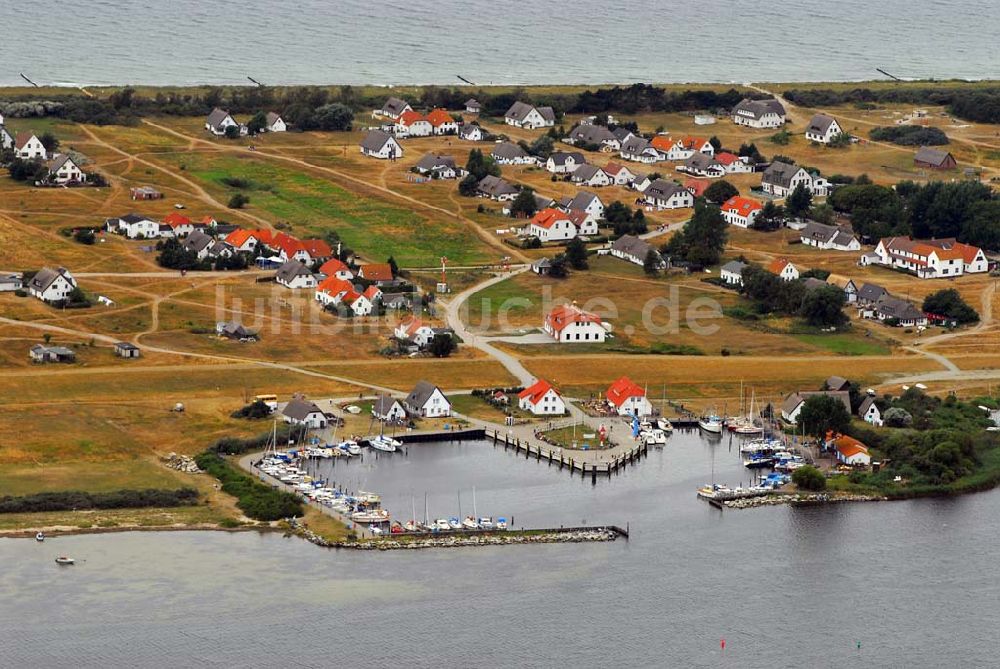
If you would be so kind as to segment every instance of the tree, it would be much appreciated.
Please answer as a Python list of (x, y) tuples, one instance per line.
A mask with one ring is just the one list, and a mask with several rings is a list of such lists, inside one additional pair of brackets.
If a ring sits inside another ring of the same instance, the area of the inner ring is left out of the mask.
[(969, 304), (965, 302), (956, 289), (943, 289), (927, 296), (923, 301), (922, 310), (927, 313), (943, 316), (962, 324), (979, 322), (979, 315)]
[(225, 128), (224, 134), (225, 138), (230, 139), (236, 139), (240, 137), (240, 131), (239, 127), (234, 125), (230, 125)]
[(38, 138), (48, 153), (50, 154), (57, 151), (60, 145), (60, 141), (50, 132), (45, 132)]
[(848, 320), (842, 309), (845, 303), (845, 296), (842, 290), (834, 286), (823, 286), (818, 288), (807, 291), (802, 301), (802, 305), (799, 313), (806, 320), (808, 324), (817, 327), (825, 327), (840, 326)]
[(528, 147), (528, 153), (535, 155), (547, 160), (554, 150), (554, 140), (550, 135), (546, 134), (539, 137)]
[(785, 220), (785, 212), (784, 207), (780, 205), (775, 205), (771, 200), (764, 203), (760, 212), (753, 222), (751, 227), (756, 230), (765, 231), (773, 231), (783, 227)]
[(785, 208), (788, 215), (795, 218), (799, 218), (805, 216), (809, 212), (812, 201), (812, 195), (810, 191), (804, 183), (799, 183), (788, 196), (785, 203)]
[(516, 218), (531, 218), (537, 212), (537, 205), (533, 190), (528, 187), (524, 187), (518, 194), (510, 205), (510, 216)]
[(81, 244), (90, 245), (95, 244), (96, 238), (93, 230), (89, 228), (79, 228), (73, 233), (74, 240)]
[(660, 256), (656, 250), (650, 247), (644, 259), (643, 266), (644, 273), (651, 276), (658, 275), (660, 267)]
[(466, 197), (471, 197), (477, 195), (477, 188), (480, 180), (470, 173), (471, 174), (466, 175), (459, 184), (458, 189), (460, 195)]
[(713, 148), (715, 153), (719, 153), (722, 149), (722, 143), (717, 136), (712, 136), (709, 140), (709, 142)]
[(844, 148), (850, 146), (852, 143), (852, 138), (850, 134), (845, 132), (840, 132), (831, 138), (827, 145), (832, 148)]
[(565, 255), (559, 255), (551, 260), (548, 273), (548, 276), (554, 278), (565, 278), (568, 274), (566, 267), (566, 259)]
[(728, 227), (718, 207), (696, 200), (693, 215), (679, 233), (675, 234), (664, 247), (666, 252), (673, 257), (681, 258), (697, 268), (705, 267), (716, 264), (720, 261), (728, 236)]
[(901, 407), (890, 407), (883, 415), (883, 421), (886, 426), (900, 428), (909, 427), (912, 423), (913, 419), (911, 414)]
[(827, 482), (823, 473), (818, 469), (811, 465), (805, 465), (794, 470), (792, 474), (792, 481), (800, 490), (815, 491), (820, 491), (825, 490)]
[(319, 107), (314, 111), (312, 121), (316, 129), (327, 131), (351, 131), (354, 117), (354, 111), (349, 107), (340, 103), (331, 103)]
[(398, 276), (400, 271), (397, 263), (393, 256), (390, 255), (387, 260), (387, 264), (390, 266), (392, 275), (394, 277)]
[(264, 131), (267, 126), (267, 121), (266, 114), (262, 111), (258, 111), (247, 124), (248, 134), (254, 136)]
[(583, 241), (579, 237), (575, 237), (567, 243), (565, 255), (566, 260), (574, 270), (586, 270), (589, 266), (587, 249)]
[(429, 343), (428, 350), (434, 357), (441, 358), (447, 357), (456, 350), (457, 346), (453, 336), (449, 333), (435, 334)]
[(739, 195), (739, 190), (727, 181), (723, 180), (719, 180), (714, 182), (705, 189), (704, 194), (705, 199), (714, 204), (720, 205), (724, 203), (732, 197)]
[(808, 396), (805, 400), (797, 418), (797, 424), (803, 427), (805, 433), (818, 438), (824, 438), (828, 432), (837, 433), (844, 433), (849, 426), (851, 418), (844, 404), (837, 396), (818, 394)]
[(834, 220), (835, 214), (834, 209), (828, 204), (824, 203), (812, 207), (809, 213), (809, 218), (817, 222), (828, 225), (832, 224)]
[(963, 224), (961, 238), (965, 243), (981, 247), (987, 250), (994, 251), (1000, 250), (1000, 199), (975, 202), (970, 209), (970, 218)]
[(753, 164), (765, 162), (765, 158), (759, 151), (754, 143), (745, 144), (745, 143), (741, 144), (737, 152), (737, 156), (749, 158), (751, 163)]
[(242, 193), (234, 193), (228, 201), (228, 207), (234, 209), (242, 209), (250, 200), (249, 196)]
[(770, 137), (769, 140), (772, 143), (778, 145), (785, 145), (789, 144), (791, 137), (790, 133), (786, 130), (782, 130)]
[(483, 179), (486, 175), (500, 176), (501, 172), (500, 168), (495, 162), (491, 156), (484, 155), (480, 149), (473, 149), (470, 153), (466, 166), (466, 169), (471, 176), (475, 177), (477, 183)]

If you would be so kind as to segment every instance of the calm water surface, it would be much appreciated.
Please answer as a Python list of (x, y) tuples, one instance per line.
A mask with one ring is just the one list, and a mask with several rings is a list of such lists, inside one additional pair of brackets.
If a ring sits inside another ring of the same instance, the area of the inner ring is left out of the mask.
[[(332, 477), (350, 486), (381, 491), (397, 517), (409, 517), (412, 498), (421, 517), (425, 491), (431, 516), (456, 515), (460, 490), (463, 513), (470, 513), (474, 485), (478, 513), (514, 516), (517, 526), (629, 521), (633, 532), (630, 542), (377, 553), (336, 552), (273, 534), (186, 532), (77, 536), (46, 541), (0, 540), (0, 666), (92, 667), (383, 666), (628, 667), (984, 667), (997, 665), (1000, 591), (995, 564), (1000, 545), (1000, 492), (946, 500), (720, 512), (694, 498), (694, 489), (709, 478), (714, 458), (717, 479), (734, 484), (746, 476), (726, 441), (714, 443), (695, 435), (674, 435), (666, 448), (619, 476), (595, 485), (483, 443), (416, 445), (407, 454), (333, 466)], [(60, 552), (86, 560), (72, 568), (56, 568), (51, 559)]]
[(0, 44), (0, 85), (21, 83), (19, 71), (41, 83), (146, 84), (247, 83), (247, 75), (270, 84), (330, 83), (375, 84), (430, 83), (458, 84), (458, 74), (480, 85), (530, 83), (814, 81), (880, 78), (876, 66), (903, 77), (1000, 78), (1000, 2), (968, 0), (859, 0), (779, 2), (772, 0), (729, 0), (724, 2), (577, 0), (571, 3), (531, 0), (514, 3), (477, 0), (456, 4), (422, 0), (372, 2), (359, 0), (247, 0), (230, 6), (193, 0), (8, 0), (0, 3), (5, 26)]

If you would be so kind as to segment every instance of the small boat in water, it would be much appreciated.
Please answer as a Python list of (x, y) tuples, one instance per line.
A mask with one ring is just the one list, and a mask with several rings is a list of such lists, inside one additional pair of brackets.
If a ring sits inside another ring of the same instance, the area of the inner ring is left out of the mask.
[(55, 559), (56, 564), (63, 565), (71, 565), (75, 564), (75, 560), (73, 558), (66, 556), (60, 556)]
[(463, 528), (472, 530), (481, 529), (476, 519), (471, 516), (467, 516), (462, 522)]
[(656, 422), (658, 429), (667, 432), (673, 432), (673, 427), (669, 420), (665, 418), (658, 418)]
[(368, 444), (374, 449), (386, 452), (395, 452), (397, 448), (396, 443), (399, 443), (397, 441), (389, 437), (383, 435), (379, 435), (370, 439)]
[(498, 517), (496, 524), (496, 528), (500, 530), (504, 530), (508, 529), (508, 524), (507, 519), (503, 517)]
[(451, 530), (452, 528), (448, 520), (449, 519), (437, 519), (432, 525), (435, 529), (440, 530)]
[(390, 521), (390, 516), (388, 512), (382, 509), (375, 509), (368, 511), (359, 511), (351, 514), (351, 519), (356, 522), (363, 523), (378, 523)]
[(657, 429), (646, 431), (640, 433), (640, 437), (644, 445), (662, 446), (667, 443), (667, 437), (664, 431)]
[(45, 536), (43, 532), (37, 532), (35, 536), (35, 540), (38, 542), (42, 542), (45, 540)]
[(462, 524), (458, 517), (451, 517), (447, 520), (450, 529), (457, 530), (462, 529)]
[(477, 522), (481, 529), (494, 529), (495, 525), (493, 521), (492, 517), (480, 517)]
[(697, 421), (700, 428), (708, 432), (721, 434), (723, 429), (723, 421), (718, 415), (713, 414), (704, 416)]

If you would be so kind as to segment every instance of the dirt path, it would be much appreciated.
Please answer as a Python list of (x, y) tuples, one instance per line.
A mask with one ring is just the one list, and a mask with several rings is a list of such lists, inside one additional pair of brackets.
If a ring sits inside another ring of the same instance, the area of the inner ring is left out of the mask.
[[(99, 138), (88, 126), (80, 125), (81, 130), (87, 134), (93, 142), (104, 148), (124, 157), (168, 175), (191, 188), (190, 195), (219, 210), (225, 210), (229, 216), (246, 219), (269, 229), (273, 227), (269, 221), (263, 218), (242, 210), (231, 210), (225, 205), (217, 200), (200, 185), (175, 171), (169, 169), (151, 161), (135, 156)], [(181, 137), (185, 137), (179, 133), (175, 133)]]
[[(461, 211), (455, 212), (420, 200), (391, 189), (386, 186), (371, 183), (346, 172), (328, 167), (313, 164), (305, 160), (270, 151), (265, 148), (259, 148), (253, 155), (259, 157), (268, 158), (294, 164), (312, 171), (331, 175), (365, 188), (374, 190), (404, 201), (425, 210), (434, 211), (460, 220), (466, 224), (486, 243), (501, 252), (501, 255), (515, 257), (524, 262), (528, 261), (527, 257), (517, 249), (505, 245), (470, 219), (462, 215)], [(185, 140), (203, 143), (218, 148), (215, 144), (180, 132), (165, 126), (143, 119), (143, 123), (161, 131)], [(237, 148), (223, 147), (221, 151), (244, 154), (244, 150)]]

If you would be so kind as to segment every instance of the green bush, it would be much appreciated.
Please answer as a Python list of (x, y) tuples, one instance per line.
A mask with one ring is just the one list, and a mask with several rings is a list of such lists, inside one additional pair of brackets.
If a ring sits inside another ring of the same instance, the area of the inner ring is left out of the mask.
[(793, 483), (801, 490), (814, 491), (821, 491), (825, 489), (827, 482), (825, 476), (816, 468), (810, 465), (805, 465), (793, 471), (792, 476)]
[(174, 490), (151, 489), (139, 490), (126, 489), (102, 493), (93, 493), (78, 491), (50, 492), (18, 497), (10, 496), (0, 497), (0, 513), (15, 513), (76, 510), (190, 506), (196, 504), (199, 496), (195, 489), (186, 487)]
[(256, 520), (272, 521), (304, 514), (301, 502), (292, 494), (266, 486), (250, 476), (239, 471), (223, 459), (217, 452), (210, 450), (202, 453), (195, 458), (199, 467), (218, 479), (222, 484), (222, 491), (237, 498), (237, 505), (245, 515)]

